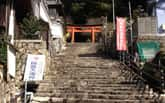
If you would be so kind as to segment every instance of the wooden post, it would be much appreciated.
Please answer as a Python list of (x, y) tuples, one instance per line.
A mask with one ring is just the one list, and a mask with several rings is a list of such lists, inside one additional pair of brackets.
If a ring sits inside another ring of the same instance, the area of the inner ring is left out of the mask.
[(92, 43), (95, 43), (95, 34), (94, 27), (92, 27)]
[(72, 33), (71, 42), (74, 43), (75, 36), (75, 32), (73, 31), (75, 31), (73, 26), (72, 28)]

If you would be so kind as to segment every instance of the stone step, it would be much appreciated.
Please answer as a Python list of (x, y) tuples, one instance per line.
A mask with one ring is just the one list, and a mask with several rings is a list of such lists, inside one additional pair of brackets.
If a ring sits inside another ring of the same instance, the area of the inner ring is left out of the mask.
[[(84, 68), (76, 67), (70, 66), (72, 67), (62, 66), (54, 66), (50, 68), (50, 73), (53, 71), (63, 70), (68, 72), (73, 71), (80, 73), (84, 73), (82, 72), (87, 73), (101, 73), (99, 74), (106, 73), (108, 74), (114, 72), (119, 72), (120, 73), (124, 71), (124, 70), (123, 70), (119, 68), (113, 67), (113, 69), (108, 67), (107, 69), (103, 68), (105, 69), (101, 68), (90, 68), (92, 67)], [(127, 73), (128, 71), (125, 70)], [(47, 72), (49, 72), (48, 70)]]
[(44, 80), (52, 79), (53, 80), (61, 79), (62, 81), (63, 79), (67, 80), (71, 79), (72, 80), (76, 79), (77, 81), (77, 79), (88, 80), (86, 79), (90, 80), (101, 81), (99, 80), (112, 81), (120, 81), (118, 80), (122, 81), (137, 80), (137, 78), (133, 78), (133, 76), (124, 77), (122, 76), (116, 76), (115, 74), (113, 75), (83, 75), (79, 74), (81, 75), (75, 74), (71, 74), (69, 75), (65, 73), (59, 73), (56, 75), (48, 75), (44, 76)]
[(54, 85), (44, 84), (40, 85), (39, 87), (47, 87), (45, 88), (58, 87), (56, 88), (61, 87), (65, 87), (63, 88), (68, 87), (77, 87), (81, 86), (86, 87), (95, 87), (102, 88), (106, 88), (115, 87), (113, 88), (118, 87), (124, 87), (122, 86), (131, 87), (135, 87), (138, 85), (134, 84), (93, 84), (79, 83), (79, 84), (75, 82), (76, 83), (67, 83), (63, 84), (65, 83), (61, 84), (52, 84)]
[[(71, 83), (75, 83), (76, 81), (76, 84), (82, 83), (89, 84), (116, 84), (114, 83), (119, 84), (137, 84), (138, 82), (138, 80), (120, 80), (122, 79), (117, 80), (111, 79), (113, 80), (105, 79), (88, 79), (90, 78), (84, 79), (80, 78), (68, 79), (63, 79), (55, 78), (59, 80), (53, 80), (51, 81), (55, 84), (60, 84)], [(45, 82), (47, 81), (43, 82), (44, 83), (51, 83), (49, 82)], [(50, 81), (52, 80), (47, 80)]]
[(34, 94), (34, 96), (38, 96), (45, 97), (43, 96), (49, 97), (53, 97), (68, 98), (75, 98), (79, 99), (83, 98), (92, 99), (119, 99), (123, 100), (127, 99), (131, 100), (134, 99), (132, 100), (141, 99), (153, 99), (154, 95), (150, 94), (151, 95), (147, 94), (135, 94), (137, 93), (133, 94), (134, 93), (130, 94), (114, 94), (116, 93), (112, 94), (114, 93), (110, 94), (98, 94), (82, 93), (51, 93), (53, 92), (49, 93), (45, 92), (47, 93), (41, 93), (39, 92), (38, 94), (38, 92)]
[(32, 83), (40, 86), (47, 86), (47, 87), (51, 86), (55, 86), (60, 85), (67, 86), (69, 84), (85, 85), (90, 85), (88, 86), (92, 85), (96, 85), (98, 87), (100, 85), (108, 85), (110, 87), (135, 87), (141, 84), (141, 83), (136, 82), (138, 81), (132, 81), (132, 82), (130, 81), (126, 82), (128, 81), (119, 82), (105, 81), (101, 81), (89, 80), (89, 78), (87, 82), (87, 80), (75, 80), (72, 79), (68, 80), (47, 80), (46, 82), (46, 80), (38, 82), (36, 82)]
[(85, 88), (79, 87), (80, 88), (75, 88), (61, 89), (43, 89), (45, 88), (41, 89), (37, 89), (36, 92), (41, 93), (83, 93), (98, 94), (128, 94), (126, 95), (135, 94), (142, 94), (140, 93), (144, 94), (148, 94), (152, 93), (148, 90), (140, 89), (117, 89), (113, 88), (108, 90), (98, 90), (100, 89), (96, 90), (98, 89), (93, 90), (89, 88)]
[(85, 79), (99, 79), (97, 80), (104, 79), (111, 79), (111, 77), (114, 81), (114, 79), (118, 80), (118, 77), (120, 79), (121, 78), (122, 80), (127, 77), (119, 76), (118, 74), (108, 75), (80, 75), (82, 74), (79, 75), (75, 73), (74, 75), (73, 73), (71, 74), (70, 75), (64, 72), (60, 72), (62, 73), (57, 73), (57, 75), (47, 75), (43, 77), (46, 78), (55, 78), (56, 81), (57, 78), (68, 79), (76, 78)]
[(116, 78), (112, 76), (112, 78), (111, 78), (107, 76), (108, 77), (104, 76), (96, 76), (98, 77), (92, 76), (83, 76), (69, 75), (58, 77), (60, 76), (53, 75), (55, 76), (46, 76), (45, 75), (44, 80), (50, 80), (48, 79), (55, 80), (59, 79), (64, 80), (62, 79), (67, 80), (81, 80), (79, 79), (84, 80), (89, 81), (87, 80), (91, 81), (89, 80), (96, 81), (102, 81), (100, 80), (107, 81), (115, 81), (113, 82), (120, 81), (118, 82), (123, 81), (124, 81), (124, 78), (120, 77), (116, 77)]
[[(63, 63), (59, 63), (55, 65), (55, 67), (60, 68), (62, 67), (74, 69), (80, 69), (84, 68), (85, 69), (89, 69), (87, 68), (92, 69), (97, 68), (105, 70), (103, 69), (107, 70), (105, 69), (110, 69), (114, 70), (114, 68), (109, 68), (114, 66), (109, 66), (95, 65), (91, 65), (93, 63), (89, 63), (91, 64), (89, 65), (83, 64), (82, 66), (82, 63), (73, 64), (73, 63), (66, 64), (65, 62), (61, 62)], [(119, 70), (119, 67), (114, 67), (118, 70)], [(81, 65), (80, 66), (80, 64), (81, 64)]]
[(89, 67), (96, 68), (101, 67), (99, 68), (104, 68), (116, 66), (117, 67), (116, 65), (119, 65), (116, 63), (111, 62), (113, 61), (107, 61), (109, 62), (102, 60), (85, 60), (84, 58), (80, 59), (77, 59), (77, 60), (73, 58), (70, 59), (72, 60), (68, 60), (68, 58), (61, 58), (63, 59), (58, 59), (55, 61), (51, 63), (58, 65), (56, 66), (62, 66), (61, 64), (66, 64), (64, 65), (63, 66), (66, 66), (71, 67), (71, 66), (75, 67), (88, 68)]
[[(51, 66), (58, 68), (64, 67), (67, 68), (74, 70), (85, 69), (89, 69), (90, 70), (94, 69), (98, 70), (96, 69), (101, 70), (99, 69), (104, 70), (108, 70), (106, 69), (112, 70), (116, 70), (114, 69), (119, 70), (120, 68), (119, 67), (111, 68), (109, 68), (114, 66), (103, 66), (97, 65), (99, 66), (93, 65), (95, 66), (89, 65), (84, 66), (86, 64), (82, 65), (82, 66), (77, 64), (78, 65), (73, 64), (69, 64), (67, 65), (66, 63), (62, 63), (60, 64), (54, 64)], [(55, 69), (53, 68), (52, 68), (50, 69)]]
[(96, 85), (97, 86), (107, 84), (105, 85), (114, 86), (121, 86), (119, 87), (125, 86), (129, 87), (129, 86), (133, 87), (132, 86), (136, 87), (138, 84), (136, 83), (139, 83), (135, 80), (136, 81), (123, 81), (119, 82), (115, 81), (117, 82), (107, 81), (104, 79), (103, 80), (105, 81), (101, 81), (94, 79), (88, 79), (84, 80), (86, 79), (83, 80), (79, 79), (81, 80), (77, 79), (60, 79), (58, 80), (46, 80), (38, 82), (34, 82), (35, 84), (49, 86), (50, 83), (54, 85), (58, 85), (58, 84), (66, 86), (64, 85), (66, 84), (70, 84), (74, 83), (79, 84), (83, 84)]
[[(124, 86), (124, 85), (128, 86), (129, 84), (132, 85), (130, 84), (136, 85), (137, 85), (137, 84), (139, 80), (124, 80), (120, 82), (111, 81), (110, 79), (112, 78), (108, 79), (87, 79), (75, 78), (71, 79), (73, 78), (68, 79), (62, 78), (58, 78), (58, 80), (56, 79), (52, 80), (54, 79), (50, 80), (44, 80), (32, 82), (32, 84), (50, 84), (48, 83), (52, 84), (50, 83), (55, 84), (67, 82), (82, 82), (93, 83), (98, 84), (96, 83), (100, 84), (101, 83), (106, 84), (107, 83), (113, 85), (120, 85)], [(29, 84), (31, 83), (30, 81)]]
[(74, 70), (60, 69), (52, 71), (49, 72), (46, 72), (46, 74), (52, 75), (56, 74), (54, 75), (58, 75), (61, 71), (61, 73), (65, 73), (65, 75), (73, 75), (73, 74), (77, 76), (118, 76), (129, 75), (127, 76), (132, 75), (134, 75), (128, 72), (126, 73), (127, 72), (123, 73), (125, 72), (115, 71), (108, 71), (110, 72), (106, 71), (108, 72), (101, 70), (98, 71), (94, 70), (92, 71), (88, 70), (84, 71), (86, 70), (79, 70), (81, 71), (77, 70), (76, 71)]
[[(53, 67), (49, 69), (62, 68), (64, 68), (74, 70), (81, 70), (81, 69), (85, 70), (89, 69), (90, 70), (95, 70), (93, 69), (98, 70), (108, 70), (106, 69), (110, 70), (114, 70), (114, 68), (107, 67), (99, 66), (85, 66), (87, 67), (83, 66), (85, 67), (81, 66), (77, 66), (73, 64), (67, 65), (65, 63), (58, 65), (52, 64), (54, 65), (50, 65)], [(114, 67), (118, 70), (121, 68)]]
[(125, 73), (121, 70), (113, 70), (111, 69), (105, 70), (98, 68), (92, 68), (94, 69), (88, 68), (83, 69), (85, 68), (75, 68), (77, 69), (71, 68), (62, 67), (58, 68), (60, 67), (55, 67), (54, 70), (51, 70), (46, 72), (49, 73), (53, 73), (53, 71), (55, 72), (63, 70), (61, 71), (66, 72), (72, 73), (73, 72), (81, 74), (87, 73), (88, 74), (108, 74), (119, 73), (117, 74)]
[(63, 67), (58, 68), (60, 67), (55, 67), (55, 69), (50, 71), (50, 73), (53, 71), (58, 71), (62, 70), (66, 72), (72, 72), (73, 71), (77, 73), (84, 74), (82, 73), (93, 74), (111, 74), (116, 73), (120, 74), (125, 73), (129, 74), (131, 72), (128, 71), (115, 68), (115, 70), (111, 69), (107, 69), (107, 70), (99, 68), (77, 68), (69, 67), (71, 68)]
[(89, 70), (91, 69), (87, 69), (77, 68), (77, 70), (72, 68), (64, 68), (66, 67), (59, 68), (55, 67), (55, 68), (51, 70), (50, 68), (49, 71), (45, 72), (48, 74), (52, 74), (60, 71), (62, 72), (69, 73), (73, 73), (74, 72), (80, 74), (85, 74), (86, 73), (88, 75), (96, 74), (97, 76), (97, 74), (102, 75), (106, 74), (107, 75), (114, 74), (112, 73), (118, 72), (116, 73), (121, 74), (124, 73), (120, 71), (122, 70), (118, 71), (120, 70), (116, 71), (118, 70), (114, 71), (110, 69), (111, 70), (102, 70), (98, 68), (96, 69), (91, 70), (93, 69)]
[[(52, 85), (57, 86), (65, 86), (63, 87), (68, 86), (82, 86), (97, 87), (120, 87), (125, 86), (129, 87), (132, 86), (130, 87), (135, 86), (133, 87), (138, 86), (134, 83), (135, 84), (131, 83), (129, 84), (127, 83), (128, 84), (120, 83), (115, 83), (117, 84), (113, 83), (96, 83), (92, 82), (94, 83), (87, 82), (75, 81), (74, 82), (70, 81), (72, 82), (67, 82), (63, 83), (61, 82), (55, 83)], [(44, 84), (40, 84), (40, 86), (49, 86), (51, 85)]]
[[(54, 103), (158, 103), (154, 101), (156, 100), (150, 100), (152, 99), (147, 100), (143, 99), (137, 99), (133, 100), (133, 99), (131, 100), (127, 99), (123, 100), (117, 99), (108, 99), (110, 100), (104, 99), (89, 99), (81, 98), (83, 99), (71, 98), (64, 98), (50, 97), (35, 97), (34, 96), (33, 101), (39, 101), (40, 99), (40, 103), (51, 103), (49, 102)], [(31, 102), (34, 103), (39, 103), (37, 102)], [(42, 98), (42, 102), (41, 100)]]
[(40, 86), (36, 89), (39, 90), (43, 90), (41, 91), (48, 90), (61, 90), (65, 91), (66, 90), (72, 90), (70, 89), (78, 90), (76, 89), (80, 90), (80, 89), (92, 91), (108, 91), (106, 92), (114, 90), (127, 91), (125, 90), (133, 91), (134, 89), (134, 91), (149, 90), (149, 88), (141, 87), (133, 87), (135, 86), (131, 87), (131, 86), (128, 87), (124, 86), (126, 87), (118, 86), (104, 87), (90, 87), (86, 86), (88, 87), (78, 86), (73, 87), (67, 86), (50, 86), (48, 87), (44, 86)]
[(45, 75), (45, 77), (50, 76), (58, 76), (62, 75), (63, 76), (68, 75), (66, 76), (73, 75), (78, 77), (83, 76), (87, 76), (91, 77), (89, 76), (94, 77), (92, 76), (96, 77), (94, 76), (99, 77), (105, 77), (103, 76), (108, 77), (117, 77), (115, 76), (120, 77), (122, 77), (122, 75), (126, 75), (131, 76), (131, 74), (130, 73), (126, 73), (114, 72), (107, 72), (103, 73), (105, 72), (100, 73), (98, 73), (102, 71), (101, 70), (96, 72), (92, 71), (71, 71), (73, 70), (68, 71), (64, 70), (66, 71), (59, 71), (49, 72), (48, 74), (48, 71)]
[[(138, 88), (132, 87), (128, 87), (128, 89), (123, 87), (123, 88), (120, 86), (116, 87), (112, 86), (107, 87), (105, 86), (101, 87), (95, 86), (96, 87), (92, 86), (94, 87), (90, 86), (86, 86), (82, 85), (72, 86), (73, 85), (63, 86), (58, 85), (56, 86), (52, 86), (48, 87), (44, 86), (40, 86), (37, 88), (35, 89), (40, 90), (72, 90), (73, 89), (78, 90), (76, 89), (81, 90), (81, 89), (84, 90), (99, 91), (103, 90), (101, 91), (108, 91), (106, 92), (114, 90), (117, 91), (129, 91), (127, 90), (134, 91), (139, 91), (139, 93), (141, 89), (141, 91), (144, 90), (149, 90), (147, 88), (137, 87)], [(131, 88), (133, 89), (130, 89)]]
[[(98, 76), (105, 75), (110, 75), (117, 74), (121, 74), (121, 72), (119, 71), (111, 71), (113, 70), (109, 71), (105, 71), (101, 70), (96, 71), (96, 70), (91, 71), (87, 69), (87, 70), (82, 69), (80, 70), (75, 70), (77, 71), (69, 69), (67, 70), (66, 68), (65, 71), (62, 72), (65, 72), (67, 74), (72, 74), (73, 73), (81, 75), (100, 75)], [(57, 73), (59, 71), (57, 70), (53, 71), (48, 71), (47, 70), (46, 75), (53, 75)], [(131, 74), (129, 73), (128, 73), (127, 74)], [(123, 73), (125, 74), (127, 73)]]
[(99, 92), (110, 92), (114, 91), (119, 92), (117, 91), (124, 92), (126, 91), (131, 92), (136, 91), (140, 93), (141, 92), (146, 92), (144, 91), (148, 92), (149, 90), (148, 88), (136, 87), (138, 88), (132, 87), (125, 88), (127, 87), (123, 88), (125, 87), (96, 87), (82, 86), (58, 86), (54, 87), (54, 86), (47, 87), (43, 86), (38, 86), (40, 87), (36, 88), (36, 91), (55, 91), (53, 90), (62, 91), (69, 91), (67, 90), (71, 91), (69, 90), (83, 91), (87, 91), (96, 92), (94, 91)]
[(115, 84), (92, 84), (82, 83), (84, 82), (80, 83), (74, 82), (76, 83), (72, 83), (58, 84), (51, 84), (53, 85), (45, 84), (40, 85), (38, 86), (43, 88), (46, 87), (46, 88), (57, 87), (57, 88), (60, 87), (65, 87), (63, 88), (68, 87), (92, 87), (105, 88), (103, 87), (108, 88), (120, 88), (121, 87), (122, 89), (123, 86), (130, 87), (134, 87), (134, 88), (139, 86), (132, 84), (123, 85), (121, 84), (122, 85), (118, 84), (114, 85)]

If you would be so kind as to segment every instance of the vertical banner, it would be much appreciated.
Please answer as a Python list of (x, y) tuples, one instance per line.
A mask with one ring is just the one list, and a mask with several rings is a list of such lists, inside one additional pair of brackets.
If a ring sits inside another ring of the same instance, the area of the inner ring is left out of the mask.
[(117, 17), (117, 41), (116, 39), (117, 43), (117, 50), (120, 51), (126, 51), (127, 49), (126, 35), (126, 19), (125, 18)]
[[(16, 55), (14, 50), (9, 46), (7, 46), (7, 61), (8, 65), (7, 63), (8, 69), (8, 73), (11, 75), (9, 76), (15, 77), (16, 63)], [(11, 36), (11, 40), (10, 43), (14, 45), (14, 10), (12, 9), (10, 14), (9, 23), (9, 30), (8, 35)]]

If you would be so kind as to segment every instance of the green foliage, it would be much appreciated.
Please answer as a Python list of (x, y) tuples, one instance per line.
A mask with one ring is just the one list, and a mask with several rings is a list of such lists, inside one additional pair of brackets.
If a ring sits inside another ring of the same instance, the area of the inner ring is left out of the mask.
[(0, 41), (0, 62), (6, 64), (7, 62), (7, 47), (5, 43), (1, 40)]
[(7, 46), (4, 41), (5, 38), (4, 33), (5, 35), (4, 30), (3, 28), (0, 28), (0, 36), (1, 34), (0, 39), (0, 63), (6, 64), (7, 62)]
[(111, 2), (103, 1), (99, 1), (95, 0), (91, 1), (82, 1), (80, 0), (80, 2), (72, 2), (71, 7), (71, 14), (77, 14), (81, 12), (81, 16), (84, 15), (88, 16), (89, 17), (96, 17), (104, 15), (108, 15), (107, 13), (112, 11), (111, 9), (112, 5), (111, 7)]
[(42, 28), (41, 27), (40, 21), (34, 16), (30, 15), (30, 16), (25, 17), (20, 25), (22, 33), (25, 37), (25, 38), (30, 39), (37, 38), (39, 36), (39, 32), (40, 32)]
[(73, 3), (72, 6), (71, 10), (75, 13), (80, 12), (78, 11), (82, 10), (84, 5), (82, 3), (78, 4), (80, 3)]
[(111, 5), (107, 3), (103, 2), (101, 2), (100, 4), (99, 2), (99, 7), (101, 10), (105, 10), (106, 11), (110, 9), (111, 9)]
[[(72, 1), (67, 0), (63, 0), (64, 6), (65, 4), (65, 9), (66, 15), (71, 16), (73, 20), (79, 22), (79, 23), (82, 22), (86, 21), (84, 19), (90, 18), (94, 18), (103, 16), (107, 16), (109, 18), (107, 19), (113, 21), (112, 17), (113, 18), (112, 0), (70, 0)], [(136, 17), (134, 18), (135, 20), (137, 16), (140, 15), (138, 6), (141, 5), (144, 10), (145, 11), (146, 11), (147, 3), (146, 5), (146, 0), (114, 0), (115, 8), (115, 16), (129, 17), (129, 11), (128, 2), (131, 1), (131, 5), (132, 9), (133, 17)]]

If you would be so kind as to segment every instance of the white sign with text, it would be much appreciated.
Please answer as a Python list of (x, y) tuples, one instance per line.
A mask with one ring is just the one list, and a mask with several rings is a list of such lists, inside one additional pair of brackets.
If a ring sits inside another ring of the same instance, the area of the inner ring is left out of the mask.
[(33, 81), (42, 80), (43, 79), (43, 75), (45, 66), (45, 55), (38, 55), (28, 54), (26, 64), (24, 77), (24, 81)]

